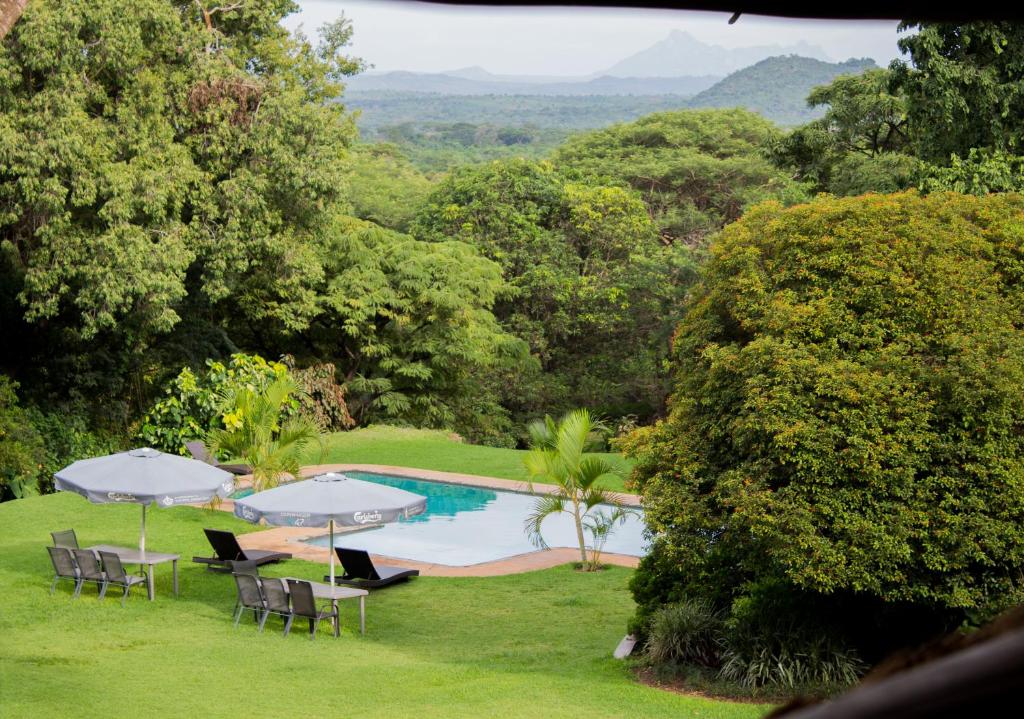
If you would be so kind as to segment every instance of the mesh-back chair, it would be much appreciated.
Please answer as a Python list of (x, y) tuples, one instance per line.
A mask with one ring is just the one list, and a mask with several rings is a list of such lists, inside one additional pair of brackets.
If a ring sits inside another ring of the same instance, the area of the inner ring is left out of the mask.
[(258, 621), (265, 609), (265, 603), (262, 592), (260, 580), (257, 576), (245, 573), (233, 573), (238, 593), (234, 614), (234, 626), (238, 626), (243, 609), (252, 609), (254, 613), (254, 620)]
[(311, 639), (315, 638), (315, 634), (320, 621), (325, 618), (330, 618), (334, 620), (334, 635), (339, 637), (340, 623), (336, 605), (329, 605), (321, 610), (317, 608), (312, 587), (309, 582), (289, 579), (288, 583), (293, 615), (299, 617), (306, 617), (309, 621)]
[(72, 549), (71, 551), (78, 567), (80, 579), (79, 594), (81, 591), (81, 585), (85, 582), (92, 582), (96, 584), (99, 592), (99, 598), (102, 599), (105, 595), (107, 578), (104, 571), (102, 571), (96, 556), (91, 550), (83, 549)]
[(74, 529), (69, 529), (50, 533), (55, 547), (62, 547), (70, 549), (75, 549), (79, 548), (76, 534)]
[(73, 597), (78, 597), (81, 586), (81, 578), (77, 567), (71, 554), (71, 550), (65, 547), (51, 546), (47, 547), (55, 573), (49, 594), (54, 594), (58, 582), (62, 579), (73, 581), (74, 585)]
[(121, 602), (123, 608), (131, 587), (148, 583), (148, 577), (128, 574), (124, 571), (119, 555), (111, 552), (101, 551), (99, 553), (106, 579), (102, 594), (105, 593), (110, 584), (124, 588)]
[(228, 562), (230, 568), (232, 573), (247, 574), (259, 577), (258, 563), (253, 560), (237, 560)]
[(294, 617), (289, 602), (289, 594), (282, 580), (275, 578), (265, 578), (260, 582), (265, 602), (265, 608), (259, 624), (259, 630), (262, 631), (269, 615), (275, 614), (285, 618), (284, 633), (286, 637), (290, 629)]

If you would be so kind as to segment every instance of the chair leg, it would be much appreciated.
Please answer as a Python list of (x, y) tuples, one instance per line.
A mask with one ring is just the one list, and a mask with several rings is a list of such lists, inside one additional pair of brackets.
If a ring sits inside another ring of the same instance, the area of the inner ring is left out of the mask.
[(309, 618), (310, 640), (314, 640), (315, 638), (319, 623), (319, 618)]
[(75, 585), (73, 593), (73, 598), (77, 598), (80, 596), (82, 589), (84, 585), (84, 580), (79, 579), (75, 581)]
[(123, 593), (121, 602), (121, 606), (125, 608), (125, 603), (131, 586), (130, 584), (126, 584)]
[(234, 614), (234, 625), (236, 628), (238, 627), (241, 615), (245, 607), (239, 603)]
[(51, 584), (50, 592), (51, 596), (55, 592), (56, 586), (59, 580), (59, 575), (55, 575), (55, 576), (52, 583)]
[(270, 613), (269, 611), (264, 611), (258, 625), (259, 632), (263, 632), (265, 624)]
[(284, 630), (284, 636), (287, 637), (290, 631), (294, 617), (294, 615), (289, 614), (286, 620)]
[(98, 599), (104, 599), (108, 588), (108, 582), (104, 581), (98, 585), (99, 592)]

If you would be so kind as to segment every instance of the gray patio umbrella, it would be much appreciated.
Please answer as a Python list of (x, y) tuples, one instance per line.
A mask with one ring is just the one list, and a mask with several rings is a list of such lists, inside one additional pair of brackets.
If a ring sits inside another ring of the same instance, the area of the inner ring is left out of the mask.
[(351, 478), (340, 473), (325, 473), (306, 480), (289, 483), (235, 501), (234, 515), (257, 524), (262, 518), (269, 524), (280, 526), (330, 527), (330, 582), (334, 584), (334, 526), (366, 526), (392, 522), (420, 514), (426, 510), (426, 497), (403, 490), (371, 482)]
[(115, 454), (76, 461), (54, 474), (56, 489), (77, 493), (94, 503), (136, 503), (142, 505), (142, 521), (139, 547), (141, 552), (145, 552), (146, 506), (151, 504), (162, 507), (210, 501), (214, 496), (225, 497), (234, 489), (234, 477), (230, 473), (202, 462), (148, 448), (141, 448)]

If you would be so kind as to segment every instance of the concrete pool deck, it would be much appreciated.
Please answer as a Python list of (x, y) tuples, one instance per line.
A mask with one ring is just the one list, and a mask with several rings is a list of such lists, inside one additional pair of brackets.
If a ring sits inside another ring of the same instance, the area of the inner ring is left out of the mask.
[[(382, 555), (372, 554), (373, 561), (383, 564), (395, 564), (420, 570), (421, 575), (450, 577), (497, 576), (527, 572), (579, 561), (579, 549), (555, 548), (535, 551), (495, 561), (466, 566), (455, 566), (419, 562)], [(360, 471), (429, 480), (523, 493), (530, 493), (529, 486), (524, 482), (474, 475), (384, 465), (343, 463), (304, 466), (300, 472), (300, 477), (307, 477), (326, 472)], [(244, 549), (261, 549), (289, 552), (296, 558), (329, 564), (330, 549), (306, 543), (306, 539), (328, 535), (327, 529), (278, 527), (239, 535), (239, 542)], [(640, 559), (634, 556), (603, 553), (602, 563), (636, 568)], [(638, 495), (616, 492), (623, 504), (640, 507), (640, 499)], [(534, 485), (535, 493), (554, 493), (554, 488), (544, 485)], [(234, 502), (224, 499), (219, 508), (233, 513)], [(335, 535), (364, 528), (335, 528)], [(238, 480), (239, 486), (245, 487), (248, 481), (243, 477)]]

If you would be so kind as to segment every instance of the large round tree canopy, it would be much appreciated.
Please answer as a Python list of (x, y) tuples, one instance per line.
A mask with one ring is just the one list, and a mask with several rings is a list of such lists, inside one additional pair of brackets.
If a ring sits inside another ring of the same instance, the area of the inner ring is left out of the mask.
[(788, 209), (766, 202), (726, 228), (713, 244), (713, 256), (674, 341), (676, 384), (669, 419), (631, 438), (651, 529), (663, 533), (654, 550), (696, 574), (727, 561), (734, 582), (777, 580), (815, 593), (852, 592), (891, 602), (918, 602), (958, 609), (995, 610), (1015, 600), (1024, 561), (1024, 200), (1016, 195), (981, 197), (906, 193), (838, 199), (826, 197)]

